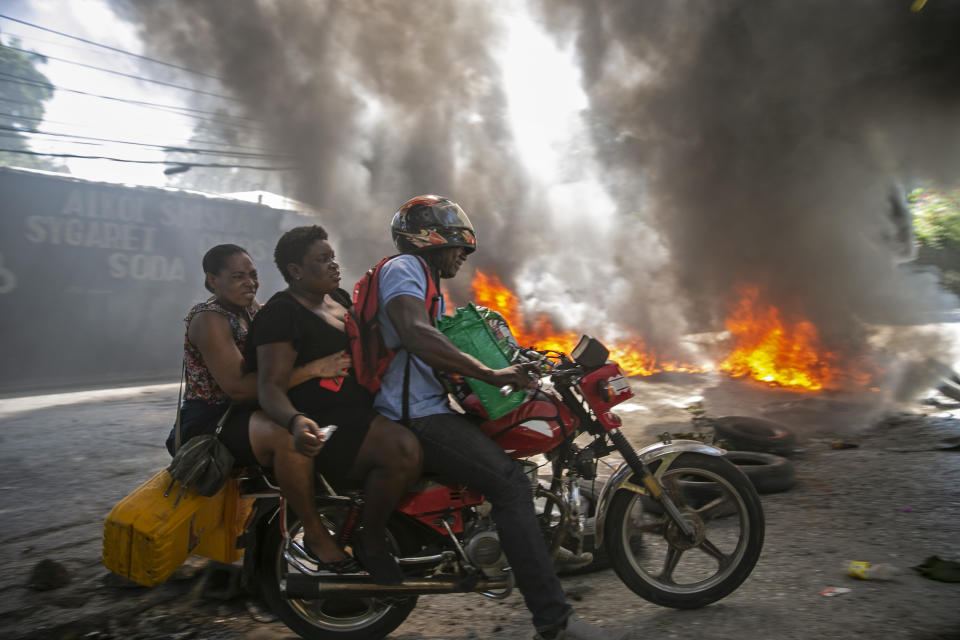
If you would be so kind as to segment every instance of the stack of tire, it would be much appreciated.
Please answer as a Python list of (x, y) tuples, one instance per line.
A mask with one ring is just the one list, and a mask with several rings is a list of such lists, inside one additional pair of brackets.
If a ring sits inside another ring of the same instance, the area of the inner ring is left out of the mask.
[(778, 423), (760, 418), (741, 416), (728, 416), (709, 420), (715, 431), (715, 441), (728, 450), (723, 456), (739, 467), (752, 482), (758, 493), (767, 494), (785, 491), (793, 487), (796, 481), (793, 463), (786, 457), (792, 454), (796, 446), (796, 439), (794, 434)]

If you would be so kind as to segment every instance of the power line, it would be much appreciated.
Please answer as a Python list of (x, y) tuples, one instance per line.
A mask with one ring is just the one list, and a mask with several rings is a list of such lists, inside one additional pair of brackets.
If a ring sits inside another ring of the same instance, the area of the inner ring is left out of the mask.
[(41, 135), (56, 137), (67, 137), (82, 140), (128, 145), (158, 149), (173, 153), (188, 153), (212, 155), (229, 156), (244, 158), (283, 158), (288, 159), (292, 156), (281, 154), (257, 153), (220, 151), (222, 150), (183, 147), (102, 138), (63, 133), (25, 130), (0, 124), (0, 131), (8, 131), (22, 134)]
[(103, 160), (126, 163), (145, 164), (170, 165), (181, 167), (198, 167), (215, 168), (248, 169), (266, 171), (287, 171), (298, 170), (298, 167), (279, 167), (244, 165), (216, 163), (207, 163), (172, 161), (138, 160), (103, 156), (57, 153), (48, 153), (24, 150), (0, 148), (0, 153), (11, 153), (35, 156)]
[(238, 101), (236, 98), (172, 83), (148, 78), (134, 74), (127, 73), (109, 69), (36, 52), (9, 45), (0, 45), (5, 48), (26, 54), (38, 56), (64, 63), (82, 67), (127, 78), (192, 92), (230, 101)]
[[(182, 144), (162, 145), (171, 148), (185, 146), (192, 144), (201, 144), (219, 146), (226, 150), (250, 150), (260, 154), (271, 155), (259, 147), (239, 144), (226, 144), (222, 142), (202, 139), (191, 139), (190, 141)], [(0, 112), (0, 118), (6, 117), (13, 119), (29, 120), (49, 124), (57, 124), (69, 127), (93, 128), (89, 123), (85, 124), (67, 122), (55, 120), (50, 120), (43, 117), (34, 117), (8, 113), (4, 112)], [(114, 141), (123, 144), (136, 144), (145, 145), (150, 143), (142, 143), (127, 141)], [(84, 137), (71, 134), (58, 133), (55, 135), (69, 135), (75, 137)], [(276, 157), (292, 157), (282, 154), (276, 154)], [(33, 133), (34, 131), (20, 129), (24, 132)], [(96, 138), (108, 142), (115, 142), (111, 140)]]
[[(30, 101), (20, 100), (0, 95), (0, 101), (7, 102), (29, 106), (36, 106), (38, 103), (35, 101)], [(43, 106), (41, 103), (41, 107)]]
[(173, 68), (214, 79), (222, 80), (217, 76), (185, 67), (114, 47), (55, 30), (2, 14), (0, 14), (0, 18), (15, 22), (23, 25), (95, 46), (150, 62)]
[[(163, 145), (139, 142), (91, 137), (60, 132), (43, 132), (34, 130), (14, 128), (17, 132), (90, 139), (105, 142), (151, 147), (158, 147), (168, 149), (172, 151), (178, 151), (186, 145), (171, 144)], [(271, 154), (266, 152), (258, 147), (243, 145), (229, 145), (213, 141), (195, 139), (186, 144), (205, 144), (219, 146), (226, 150), (254, 150), (253, 156), (288, 158), (293, 157), (285, 154)], [(0, 118), (5, 117), (13, 119), (19, 119), (51, 124), (59, 124), (67, 126), (85, 126), (75, 123), (70, 123), (42, 118), (0, 112)]]
[(44, 38), (37, 34), (30, 34), (18, 33), (7, 29), (0, 32), (0, 35), (5, 36), (8, 42), (16, 41), (21, 42), (39, 43), (52, 46), (60, 50), (68, 49), (75, 52), (82, 52), (87, 54), (102, 55), (110, 55), (112, 60), (117, 58), (112, 53), (104, 51), (98, 51), (88, 46), (67, 43), (58, 38)]
[(254, 119), (244, 116), (237, 116), (182, 106), (162, 104), (104, 95), (64, 87), (50, 83), (39, 82), (8, 73), (0, 72), (0, 81), (4, 81), (31, 86), (38, 86), (101, 99), (120, 102), (169, 111), (182, 111), (251, 121)]
[[(240, 127), (248, 131), (263, 132), (262, 128), (247, 124), (226, 122), (215, 118), (206, 118), (199, 116), (184, 113), (179, 115), (200, 122), (207, 122), (229, 126)], [(0, 95), (0, 103), (5, 102), (29, 106), (34, 106), (36, 102), (24, 101)], [(81, 124), (77, 123), (64, 123), (59, 121), (31, 118), (45, 122), (64, 124), (68, 126), (77, 126), (85, 128), (91, 128), (90, 123)], [(198, 141), (198, 143), (213, 144), (217, 144), (216, 142)], [(256, 148), (254, 147), (245, 147), (242, 145), (233, 145), (237, 148)], [(15, 82), (10, 80), (4, 80), (0, 77), (0, 82), (4, 81)], [(13, 116), (21, 119), (27, 116)]]

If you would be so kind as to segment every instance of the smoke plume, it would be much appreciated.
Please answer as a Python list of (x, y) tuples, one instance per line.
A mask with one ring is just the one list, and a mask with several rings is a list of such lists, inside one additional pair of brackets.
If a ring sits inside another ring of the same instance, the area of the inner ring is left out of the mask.
[(320, 209), (348, 275), (355, 276), (393, 250), (388, 224), (394, 211), (411, 196), (436, 192), (459, 201), (477, 225), (483, 251), (477, 253), (477, 264), (503, 261), (507, 275), (516, 263), (505, 258), (518, 254), (514, 242), (527, 229), (517, 212), (528, 211), (529, 185), (515, 158), (503, 116), (505, 101), (492, 51), (496, 26), (484, 4), (431, 1), (411, 3), (226, 0), (154, 2), (117, 0), (117, 11), (138, 25), (150, 51), (217, 75), (239, 100), (243, 115), (253, 119), (262, 130), (244, 133), (274, 151), (292, 155), (298, 168), (294, 192), (289, 195)]
[[(778, 305), (789, 316), (810, 318), (833, 348), (864, 348), (861, 322), (916, 321), (945, 303), (932, 278), (898, 267), (892, 239), (905, 238), (902, 201), (891, 206), (891, 192), (932, 180), (955, 186), (960, 164), (960, 37), (960, 5), (934, 0), (914, 12), (910, 2), (745, 0), (652, 2), (541, 1), (541, 16), (556, 33), (575, 39), (609, 187), (624, 210), (643, 202), (643, 214), (664, 237), (686, 316), (699, 326), (717, 327), (741, 286), (759, 286), (762, 298)], [(639, 279), (630, 303), (639, 307), (645, 283)]]
[[(595, 166), (617, 210), (610, 220), (593, 220), (589, 203), (559, 202), (520, 165), (505, 113), (508, 102), (496, 56), (507, 19), (495, 3), (430, 0), (411, 2), (115, 0), (119, 10), (138, 24), (151, 52), (218, 74), (263, 131), (260, 143), (294, 156), (300, 168), (295, 197), (322, 209), (350, 276), (392, 251), (386, 222), (399, 204), (420, 192), (442, 193), (460, 202), (478, 227), (481, 248), (470, 263), (493, 267), (509, 286), (527, 291), (526, 301), (590, 329), (611, 317), (666, 354), (689, 329), (718, 329), (743, 285), (759, 287), (763, 299), (818, 326), (829, 347), (857, 353), (868, 347), (863, 322), (910, 322), (945, 304), (933, 279), (898, 265), (890, 238), (904, 237), (903, 207), (891, 206), (891, 195), (927, 179), (954, 185), (960, 161), (960, 129), (955, 118), (960, 96), (960, 4), (931, 0), (918, 12), (905, 0), (815, 0), (623, 2), (615, 0), (530, 0), (530, 7), (560, 43), (574, 42), (589, 103), (582, 120), (590, 139), (569, 158), (571, 175)], [(452, 290), (459, 301), (469, 298), (460, 277)]]

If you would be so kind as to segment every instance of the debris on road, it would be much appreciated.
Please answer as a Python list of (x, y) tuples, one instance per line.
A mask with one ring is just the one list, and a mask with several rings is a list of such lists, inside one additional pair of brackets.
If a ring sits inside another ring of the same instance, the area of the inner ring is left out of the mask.
[(850, 561), (848, 569), (848, 575), (855, 578), (863, 580), (892, 580), (903, 574), (902, 571), (898, 568), (888, 564), (880, 563), (873, 563), (861, 561)]
[(944, 559), (936, 555), (928, 557), (921, 565), (912, 568), (925, 577), (944, 582), (960, 582), (960, 562)]
[(34, 566), (28, 584), (31, 589), (38, 591), (46, 591), (53, 590), (68, 585), (71, 580), (70, 572), (63, 564), (49, 559), (43, 559)]
[(831, 597), (848, 593), (852, 590), (848, 588), (836, 587), (828, 587), (819, 592), (821, 596)]
[(844, 440), (835, 440), (831, 442), (831, 449), (839, 450), (859, 448), (859, 444), (849, 442)]

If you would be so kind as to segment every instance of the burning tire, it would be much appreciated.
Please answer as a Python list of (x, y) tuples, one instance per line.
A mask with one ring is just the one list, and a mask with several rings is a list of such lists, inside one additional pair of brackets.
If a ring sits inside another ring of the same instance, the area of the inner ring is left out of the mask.
[(796, 445), (796, 438), (794, 434), (776, 422), (758, 418), (739, 416), (727, 416), (712, 421), (717, 440), (722, 440), (726, 442), (730, 449), (741, 451), (752, 451), (769, 453), (782, 456), (792, 453)]

